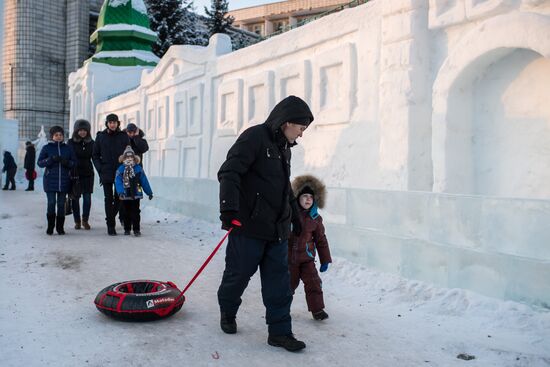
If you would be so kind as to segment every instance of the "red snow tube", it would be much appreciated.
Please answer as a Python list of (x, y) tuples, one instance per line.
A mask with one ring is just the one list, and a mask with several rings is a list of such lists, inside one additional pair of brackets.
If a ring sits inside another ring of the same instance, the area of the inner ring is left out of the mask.
[[(94, 302), (98, 310), (107, 315), (120, 320), (137, 321), (149, 321), (156, 320), (168, 317), (176, 313), (182, 308), (185, 298), (175, 284), (171, 282), (164, 282), (152, 280), (136, 280), (116, 283), (107, 287), (100, 291), (96, 297)], [(172, 304), (176, 301), (175, 305)]]

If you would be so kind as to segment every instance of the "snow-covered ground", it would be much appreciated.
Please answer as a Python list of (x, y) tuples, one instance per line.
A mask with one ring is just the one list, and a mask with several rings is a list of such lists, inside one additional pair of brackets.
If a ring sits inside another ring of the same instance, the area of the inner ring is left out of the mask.
[[(224, 234), (219, 225), (161, 212), (143, 201), (142, 237), (107, 237), (101, 197), (94, 196), (91, 231), (72, 230), (73, 218), (67, 218), (66, 236), (46, 236), (45, 231), (45, 196), (43, 192), (24, 192), (21, 184), (17, 191), (0, 191), (0, 277), (2, 284), (0, 303), (0, 366), (13, 366), (324, 366), (550, 366), (550, 311), (535, 310), (526, 305), (487, 298), (464, 290), (436, 288), (428, 284), (373, 271), (338, 257), (322, 277), (329, 320), (315, 322), (307, 311), (302, 287), (297, 292), (292, 306), (293, 328), (296, 336), (308, 345), (304, 351), (295, 354), (266, 345), (267, 332), (258, 275), (254, 276), (245, 294), (237, 321), (239, 329), (237, 335), (226, 335), (220, 330), (216, 293), (224, 265), (224, 246), (187, 293), (187, 300), (180, 312), (168, 319), (147, 323), (117, 322), (98, 312), (92, 301), (100, 289), (117, 281), (139, 279), (171, 280), (183, 288)], [(476, 358), (468, 361), (456, 358), (462, 352)]]

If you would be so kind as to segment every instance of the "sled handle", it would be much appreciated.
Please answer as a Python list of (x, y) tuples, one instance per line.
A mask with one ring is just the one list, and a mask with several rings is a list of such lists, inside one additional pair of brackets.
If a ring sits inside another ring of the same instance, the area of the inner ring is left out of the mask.
[(212, 252), (196, 273), (187, 285), (176, 298), (170, 306), (165, 310), (166, 314), (169, 313), (183, 296), (184, 294), (197, 278), (208, 264), (221, 246), (228, 236), (232, 231), (236, 227), (241, 227), (242, 225), (240, 221), (235, 219), (231, 222), (233, 226), (227, 231), (227, 232)]

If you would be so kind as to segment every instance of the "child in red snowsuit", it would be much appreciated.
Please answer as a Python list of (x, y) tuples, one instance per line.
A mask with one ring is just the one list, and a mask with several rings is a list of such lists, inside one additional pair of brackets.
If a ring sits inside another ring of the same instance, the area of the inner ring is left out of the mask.
[(322, 286), (322, 282), (315, 266), (315, 258), (317, 252), (321, 263), (320, 272), (328, 270), (328, 264), (332, 262), (329, 246), (325, 235), (325, 231), (321, 217), (316, 210), (324, 206), (326, 191), (325, 187), (321, 181), (312, 175), (304, 175), (296, 178), (291, 185), (298, 202), (302, 224), (302, 229), (300, 235), (291, 234), (289, 241), (289, 267), (291, 282), (291, 289), (295, 291), (301, 279), (304, 284), (307, 305), (315, 320), (323, 320), (329, 317), (324, 310), (324, 304)]

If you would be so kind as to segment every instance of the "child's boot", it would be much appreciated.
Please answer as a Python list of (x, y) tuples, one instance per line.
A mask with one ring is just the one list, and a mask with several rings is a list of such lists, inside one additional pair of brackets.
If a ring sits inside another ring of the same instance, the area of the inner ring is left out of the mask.
[(319, 321), (324, 320), (329, 318), (329, 315), (323, 310), (319, 310), (321, 311), (313, 312), (312, 311), (312, 315), (314, 319)]

